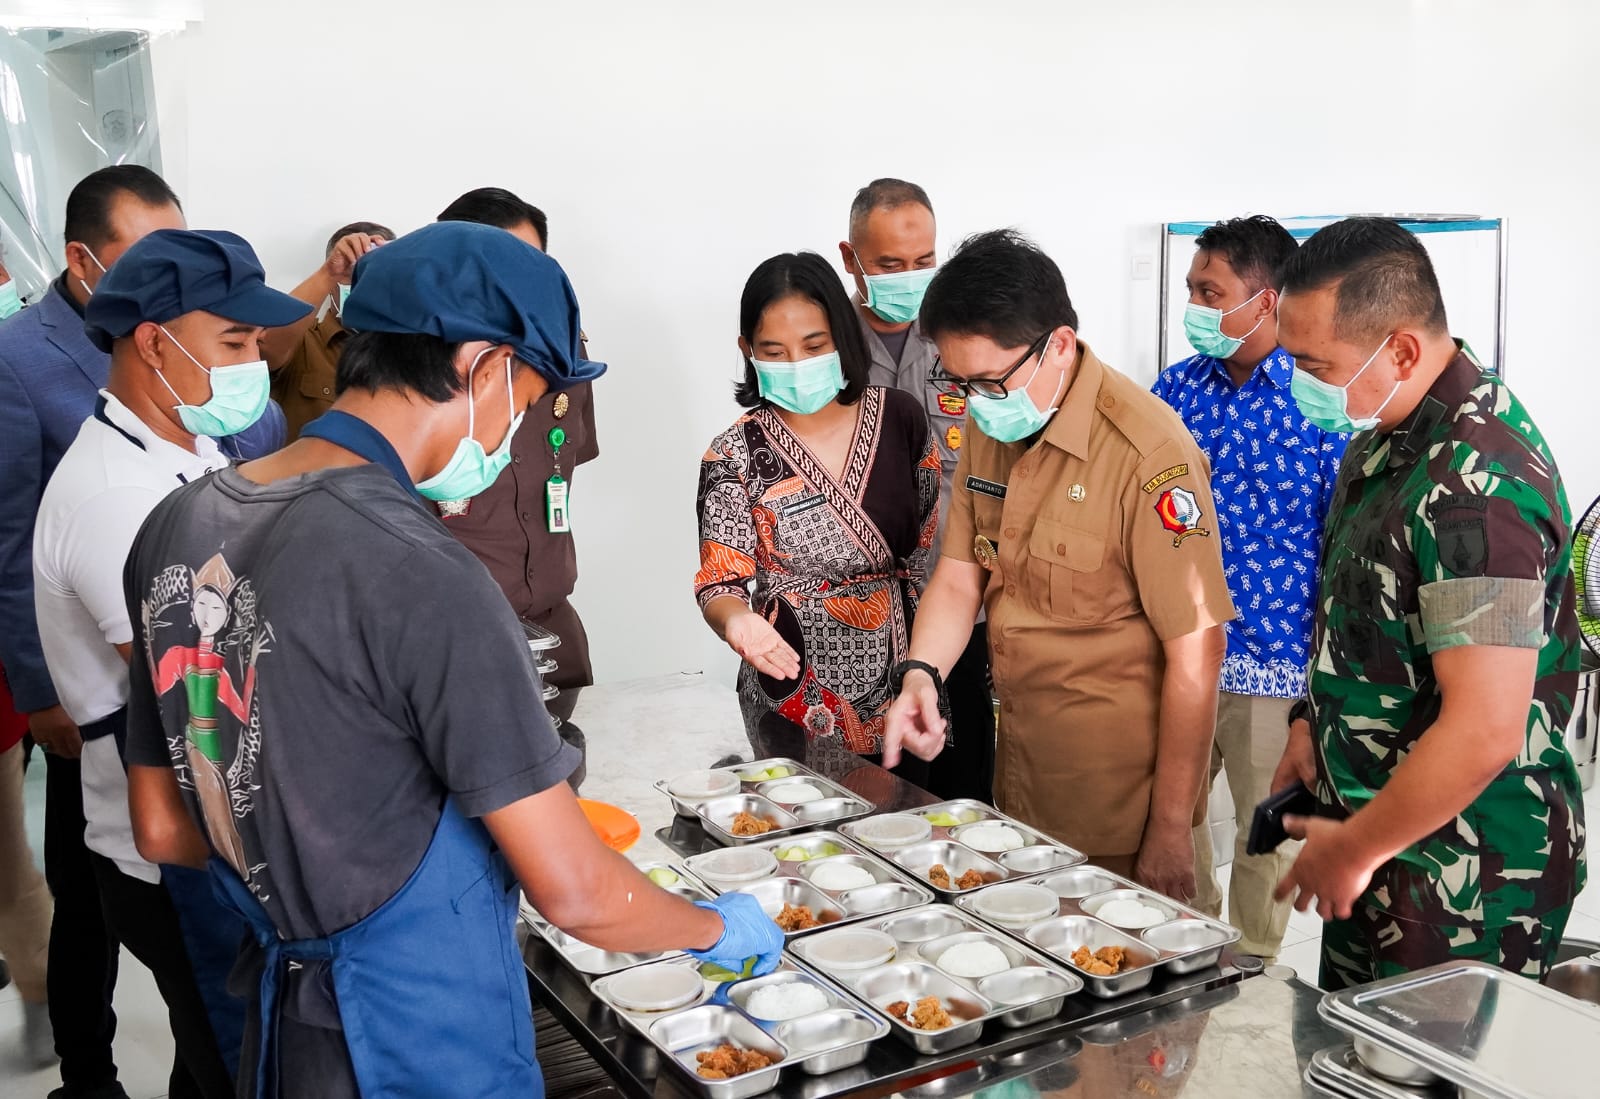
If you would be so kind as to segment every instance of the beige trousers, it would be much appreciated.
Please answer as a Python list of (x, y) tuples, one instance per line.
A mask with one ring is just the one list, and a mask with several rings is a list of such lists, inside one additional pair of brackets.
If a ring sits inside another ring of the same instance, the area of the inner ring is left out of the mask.
[(5, 958), (23, 1001), (40, 1004), (46, 1000), (47, 952), (53, 905), (44, 877), (36, 867), (26, 836), (23, 797), (23, 749), (20, 743), (0, 754), (0, 955)]
[[(1275, 886), (1291, 866), (1301, 844), (1286, 842), (1273, 854), (1254, 856), (1245, 854), (1254, 808), (1270, 794), (1270, 782), (1286, 746), (1287, 716), (1293, 700), (1247, 696), (1221, 692), (1211, 765), (1212, 781), (1221, 770), (1226, 772), (1234, 806), (1237, 828), (1228, 897), (1228, 921), (1244, 934), (1235, 951), (1271, 959), (1279, 952), (1289, 919), (1290, 901), (1273, 902)], [(1209, 823), (1202, 823), (1195, 831), (1197, 897), (1193, 906), (1214, 916), (1221, 916), (1222, 894), (1216, 878)]]

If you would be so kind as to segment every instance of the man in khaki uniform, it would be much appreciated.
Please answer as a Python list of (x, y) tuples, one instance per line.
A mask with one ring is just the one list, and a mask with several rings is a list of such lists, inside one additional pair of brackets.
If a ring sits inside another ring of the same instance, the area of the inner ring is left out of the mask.
[(996, 792), (1001, 809), (1087, 853), (1093, 861), (1182, 900), (1196, 895), (1191, 828), (1202, 806), (1225, 642), (1221, 624), (1234, 617), (1213, 522), (1204, 456), (1175, 414), (1157, 398), (1101, 362), (1077, 336), (1077, 318), (1058, 267), (1031, 243), (1009, 230), (971, 237), (946, 263), (926, 293), (921, 322), (939, 346), (942, 371), (969, 393), (967, 442), (957, 468), (942, 556), (918, 611), (908, 660), (895, 670), (902, 690), (888, 717), (884, 764), (893, 766), (902, 747), (931, 759), (944, 745), (938, 700), (943, 675), (961, 652), (981, 604), (988, 611), (991, 660), (1001, 707)]
[(354, 264), (373, 247), (394, 240), (394, 231), (376, 223), (363, 221), (349, 224), (335, 231), (326, 243), (325, 262), (292, 291), (292, 295), (313, 307), (312, 313), (296, 324), (270, 332), (262, 341), (262, 349), (273, 375), (272, 394), (285, 411), (288, 443), (296, 440), (304, 426), (330, 409), (335, 397), (337, 364), (342, 347), (349, 334), (341, 320)]

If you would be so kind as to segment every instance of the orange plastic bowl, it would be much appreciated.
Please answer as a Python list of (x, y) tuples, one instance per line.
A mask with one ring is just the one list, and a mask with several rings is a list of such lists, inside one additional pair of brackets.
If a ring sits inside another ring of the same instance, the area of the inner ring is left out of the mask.
[(607, 846), (618, 852), (624, 852), (638, 840), (641, 834), (641, 826), (635, 817), (618, 807), (606, 803), (579, 798), (579, 805), (594, 831)]

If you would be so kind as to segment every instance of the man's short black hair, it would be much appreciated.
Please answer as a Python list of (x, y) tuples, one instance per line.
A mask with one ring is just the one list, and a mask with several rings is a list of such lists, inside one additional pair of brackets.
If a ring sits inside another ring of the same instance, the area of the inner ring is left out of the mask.
[(438, 216), (437, 221), (464, 221), (487, 225), (509, 230), (523, 224), (532, 224), (544, 249), (548, 252), (549, 244), (547, 217), (543, 211), (506, 189), (495, 187), (483, 187), (466, 192), (448, 205)]
[(378, 223), (369, 221), (356, 221), (337, 229), (328, 239), (325, 251), (325, 257), (331, 254), (340, 239), (351, 234), (362, 233), (392, 242), (395, 238), (395, 233), (390, 229)]
[[(826, 316), (846, 384), (837, 399), (846, 406), (856, 402), (868, 385), (871, 358), (859, 318), (834, 268), (816, 252), (784, 253), (762, 262), (747, 280), (740, 302), (740, 332), (748, 346), (754, 347), (756, 330), (767, 307), (784, 298), (797, 295), (818, 305)], [(745, 408), (755, 408), (763, 403), (754, 366), (747, 359), (743, 379), (736, 385), (735, 398)]]
[(1217, 222), (1204, 230), (1197, 239), (1197, 249), (1221, 256), (1254, 293), (1267, 288), (1277, 289), (1280, 285), (1285, 266), (1298, 249), (1293, 237), (1278, 221), (1266, 215), (1254, 215)]
[(871, 213), (879, 209), (891, 210), (909, 204), (920, 204), (932, 214), (933, 210), (928, 194), (921, 186), (899, 179), (886, 177), (874, 180), (857, 192), (850, 208), (849, 232), (852, 240), (856, 238)]
[(1288, 261), (1283, 276), (1284, 293), (1316, 291), (1337, 283), (1334, 334), (1341, 341), (1362, 346), (1376, 342), (1404, 325), (1416, 325), (1433, 334), (1448, 333), (1447, 318), (1434, 268), (1428, 253), (1416, 236), (1389, 218), (1362, 217), (1345, 219), (1317, 231)]
[(1037, 245), (1015, 230), (1001, 229), (974, 235), (962, 242), (941, 267), (927, 289), (919, 316), (924, 333), (933, 340), (942, 335), (983, 336), (1003, 348), (1026, 347), (1062, 325), (1077, 329), (1078, 318), (1059, 267)]
[(64, 238), (66, 243), (79, 242), (96, 249), (113, 241), (115, 234), (111, 222), (111, 210), (118, 196), (129, 195), (150, 206), (172, 205), (182, 210), (179, 199), (166, 182), (155, 172), (144, 166), (128, 164), (102, 168), (86, 176), (70, 192), (66, 203)]
[(374, 394), (385, 389), (412, 390), (434, 403), (445, 403), (465, 389), (465, 383), (456, 370), (455, 361), (460, 345), (426, 334), (368, 331), (351, 333), (342, 346), (336, 371), (336, 395), (350, 389), (361, 389)]

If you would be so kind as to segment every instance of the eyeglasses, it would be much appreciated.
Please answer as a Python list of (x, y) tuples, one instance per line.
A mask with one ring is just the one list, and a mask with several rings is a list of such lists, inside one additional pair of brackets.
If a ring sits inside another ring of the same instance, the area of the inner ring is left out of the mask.
[(936, 383), (951, 385), (959, 389), (963, 396), (969, 398), (975, 394), (992, 399), (1004, 399), (1008, 393), (1006, 382), (1019, 370), (1037, 355), (1041, 355), (1054, 330), (1042, 334), (1015, 363), (998, 379), (981, 378), (968, 380), (954, 377), (943, 372), (941, 368), (941, 359), (936, 357), (930, 369), (929, 379)]

